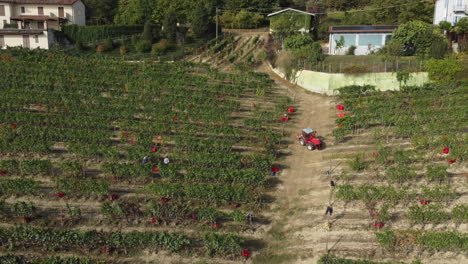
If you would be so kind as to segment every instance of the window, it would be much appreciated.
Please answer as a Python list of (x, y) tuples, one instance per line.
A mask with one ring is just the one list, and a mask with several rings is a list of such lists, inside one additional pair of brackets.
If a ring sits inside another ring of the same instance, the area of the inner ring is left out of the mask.
[(454, 24), (455, 24), (463, 17), (460, 16), (454, 16)]
[(343, 34), (341, 35), (335, 35), (334, 38), (334, 43), (332, 44), (336, 45), (336, 41), (338, 41), (343, 37), (345, 42), (344, 45), (346, 47), (347, 47), (351, 46), (356, 45), (356, 35), (352, 34)]
[(5, 6), (4, 5), (0, 5), (0, 16), (5, 16)]
[(44, 22), (42, 21), (38, 21), (37, 24), (37, 28), (40, 29), (44, 29)]
[(384, 44), (390, 43), (388, 42), (392, 39), (392, 35), (386, 35), (385, 38), (385, 43)]
[(364, 34), (360, 34), (359, 37), (358, 45), (361, 46), (370, 46), (368, 45), (377, 46), (382, 46), (382, 35), (376, 35)]
[(58, 16), (61, 17), (65, 17), (64, 11), (64, 7), (58, 7)]
[(38, 15), (44, 15), (44, 11), (43, 7), (38, 7)]
[(21, 7), (21, 13), (25, 13), (25, 7)]
[(2, 35), (0, 35), (0, 48), (1, 48), (5, 47), (4, 36)]
[(35, 43), (39, 43), (39, 35), (34, 35)]

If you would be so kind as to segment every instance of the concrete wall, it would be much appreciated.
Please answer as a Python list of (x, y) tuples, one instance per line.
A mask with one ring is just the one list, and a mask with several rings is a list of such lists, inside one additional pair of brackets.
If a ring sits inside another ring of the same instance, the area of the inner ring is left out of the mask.
[(70, 23), (75, 24), (82, 26), (86, 25), (85, 9), (85, 5), (80, 1), (77, 2), (72, 5), (72, 19), (70, 22)]
[(5, 16), (0, 16), (0, 29), (4, 28), (4, 23), (6, 20), (6, 23), (10, 23), (11, 11), (11, 4), (7, 3), (2, 3), (1, 0), (0, 1), (0, 5), (3, 5), (5, 10)]
[(467, 17), (466, 13), (468, 10), (468, 0), (438, 0), (435, 5), (434, 18), (434, 24), (438, 24), (442, 21), (447, 21), (453, 24), (462, 17)]
[[(326, 73), (310, 71), (299, 71), (296, 75), (295, 83), (307, 90), (321, 94), (332, 95), (336, 94), (336, 89), (346, 86), (353, 85), (375, 85), (377, 90), (385, 91), (390, 90), (399, 90), (399, 83), (396, 79), (396, 73), (387, 72), (379, 73), (353, 74), (331, 73)], [(412, 73), (407, 85), (422, 85), (429, 81), (428, 74), (425, 72), (419, 72), (417, 73)], [(279, 68), (271, 69), (280, 76), (284, 78), (284, 75)]]
[[(50, 40), (48, 35), (49, 35), (47, 31), (44, 31), (43, 34), (39, 34), (37, 40), (38, 38), (38, 42), (36, 42), (36, 38), (34, 37), (37, 35), (27, 35), (29, 38), (30, 48), (32, 49), (39, 48), (44, 49), (48, 49), (50, 45)], [(23, 35), (19, 35), (16, 34), (12, 35), (3, 35), (6, 47), (23, 47)]]

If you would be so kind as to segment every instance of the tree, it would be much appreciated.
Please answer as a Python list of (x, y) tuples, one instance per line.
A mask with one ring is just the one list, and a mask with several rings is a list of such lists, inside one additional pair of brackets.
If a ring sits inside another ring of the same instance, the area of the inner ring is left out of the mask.
[(313, 40), (311, 36), (309, 35), (295, 34), (285, 39), (283, 43), (284, 48), (290, 50), (295, 50), (300, 49), (308, 45), (311, 45), (313, 42)]
[(175, 10), (171, 8), (166, 14), (166, 15), (163, 22), (163, 31), (165, 36), (169, 41), (174, 42), (176, 41), (177, 33), (177, 21), (176, 12)]
[(134, 25), (141, 25), (151, 18), (151, 14), (152, 14), (155, 7), (158, 3), (157, 0), (119, 0), (118, 10), (114, 20), (115, 24)]
[(140, 25), (144, 23), (142, 12), (141, 0), (119, 0), (118, 11), (116, 16), (115, 17), (114, 21), (116, 24), (135, 25)]
[(399, 27), (394, 33), (391, 42), (395, 42), (396, 41), (402, 43), (404, 47), (404, 55), (417, 55), (423, 57), (429, 54), (429, 50), (433, 43), (442, 41), (446, 41), (445, 37), (432, 25), (425, 23), (421, 21), (413, 21), (400, 25)]
[(455, 32), (460, 34), (468, 32), (468, 17), (463, 17), (455, 24), (454, 29)]
[(448, 32), (450, 32), (452, 30), (452, 26), (450, 22), (446, 21), (441, 21), (439, 24), (439, 28), (441, 29), (443, 33)]
[(118, 1), (112, 0), (82, 0), (86, 7), (86, 20), (88, 25), (95, 25), (110, 24), (114, 22), (114, 18), (117, 12), (118, 6)]
[(458, 38), (459, 50), (461, 52), (465, 51), (466, 48), (468, 43), (467, 39), (468, 25), (468, 17), (463, 17), (455, 24), (454, 31), (458, 34), (459, 34)]
[(433, 17), (434, 8), (435, 6), (434, 1), (406, 0), (395, 0), (391, 1), (385, 0), (372, 0), (372, 7), (376, 9), (372, 11), (373, 18), (374, 16), (373, 22), (383, 24), (400, 24), (409, 22), (415, 20), (419, 20), (428, 23), (432, 23)]
[(273, 11), (274, 10), (278, 7), (279, 7), (278, 0), (225, 0), (225, 8), (229, 10), (236, 11), (240, 10), (241, 9), (245, 9), (249, 11), (268, 13)]
[(192, 26), (192, 30), (195, 37), (198, 38), (206, 38), (209, 34), (213, 32), (213, 23), (210, 18), (208, 11), (203, 2), (199, 2), (193, 13), (191, 22)]
[(142, 36), (144, 40), (151, 41), (149, 42), (154, 43), (159, 37), (159, 29), (160, 27), (156, 25), (153, 21), (149, 20), (145, 23), (144, 27), (143, 36)]
[(341, 36), (339, 40), (336, 40), (335, 38), (335, 51), (338, 50), (339, 50), (344, 47), (345, 43), (345, 40), (343, 36)]

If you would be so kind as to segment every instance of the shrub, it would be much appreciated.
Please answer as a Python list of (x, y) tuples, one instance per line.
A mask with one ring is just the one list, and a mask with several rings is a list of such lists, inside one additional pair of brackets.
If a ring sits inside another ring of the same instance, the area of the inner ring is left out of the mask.
[(97, 53), (101, 53), (105, 51), (105, 46), (102, 44), (98, 44), (96, 47), (96, 51)]
[(416, 172), (411, 168), (407, 166), (398, 166), (396, 167), (392, 167), (387, 170), (385, 174), (385, 177), (389, 180), (399, 182), (405, 181), (416, 178), (417, 176)]
[(221, 23), (224, 28), (236, 28), (245, 29), (256, 28), (262, 24), (263, 20), (263, 16), (255, 13), (243, 10), (239, 12), (228, 11), (224, 12), (220, 19)]
[(33, 217), (35, 213), (36, 209), (33, 203), (31, 202), (26, 202), (22, 201), (24, 202), (17, 202), (12, 205), (10, 209), (11, 213), (19, 217)]
[(432, 25), (419, 21), (410, 21), (412, 22), (405, 23), (401, 25), (394, 31), (393, 36), (391, 42), (397, 41), (403, 44), (404, 48), (405, 55), (413, 55), (415, 54), (424, 57), (427, 55), (432, 44), (441, 41), (445, 41), (445, 37)]
[(449, 83), (455, 81), (459, 73), (463, 72), (462, 64), (460, 61), (453, 59), (448, 59), (440, 60), (432, 59), (425, 62), (424, 68), (428, 73), (430, 79), (437, 83)]
[(51, 172), (52, 168), (52, 164), (50, 161), (46, 160), (30, 160), (26, 161), (22, 161), (20, 165), (22, 174), (29, 175), (44, 174), (48, 174)]
[(121, 46), (119, 49), (119, 51), (120, 55), (124, 55), (128, 53), (128, 48), (125, 46)]
[(146, 40), (142, 40), (137, 43), (135, 47), (136, 51), (140, 53), (144, 53), (150, 51), (152, 47), (152, 46), (151, 42)]
[(75, 46), (76, 49), (80, 51), (83, 51), (85, 48), (82, 42), (80, 41), (76, 41)]
[(77, 177), (82, 176), (83, 172), (83, 167), (80, 163), (75, 161), (70, 161), (72, 162), (65, 162), (61, 164), (60, 165), (61, 168), (64, 174), (68, 176)]
[(75, 25), (66, 25), (62, 26), (62, 30), (69, 40), (75, 43), (78, 41), (85, 42), (95, 42), (103, 40), (110, 38), (115, 38), (132, 35), (139, 34), (142, 32), (143, 28), (142, 26), (116, 25), (109, 25), (87, 26), (80, 26), (73, 24)]
[(408, 218), (414, 223), (420, 223), (425, 224), (429, 223), (438, 224), (445, 222), (449, 219), (449, 215), (445, 212), (441, 211), (441, 205), (430, 204), (430, 205), (421, 206), (417, 205), (410, 206), (408, 214)]
[(364, 161), (363, 160), (362, 156), (358, 154), (353, 158), (349, 160), (348, 161), (347, 163), (350, 168), (356, 171), (360, 171), (365, 170), (368, 166), (369, 165), (368, 162)]
[(431, 181), (442, 181), (448, 178), (447, 166), (443, 165), (428, 165), (426, 169), (426, 174), (427, 178)]
[(231, 64), (232, 63), (236, 60), (236, 56), (233, 55), (229, 57), (228, 60)]
[(160, 55), (164, 54), (171, 49), (171, 45), (170, 44), (167, 40), (163, 39), (164, 40), (161, 40), (157, 43), (153, 44), (151, 51), (152, 54)]
[(283, 45), (285, 49), (290, 50), (295, 50), (300, 49), (313, 43), (313, 38), (309, 35), (295, 34), (289, 37), (288, 37), (283, 41)]
[(114, 49), (114, 44), (112, 40), (113, 39), (106, 39), (103, 44), (104, 45), (104, 49), (106, 52), (111, 51)]
[(346, 55), (355, 55), (355, 51), (357, 47), (353, 45), (349, 47), (346, 53)]
[(224, 234), (206, 233), (202, 235), (203, 244), (207, 252), (207, 254), (211, 256), (217, 255), (222, 256), (236, 256), (241, 252), (242, 246), (245, 241), (244, 239), (235, 235), (229, 234)]
[(358, 64), (354, 65), (348, 66), (343, 69), (343, 73), (348, 74), (355, 74), (366, 73), (371, 72), (371, 70), (368, 66), (362, 65), (356, 65)]
[(457, 223), (464, 223), (468, 222), (468, 205), (466, 204), (458, 204), (453, 208), (451, 212), (451, 219)]

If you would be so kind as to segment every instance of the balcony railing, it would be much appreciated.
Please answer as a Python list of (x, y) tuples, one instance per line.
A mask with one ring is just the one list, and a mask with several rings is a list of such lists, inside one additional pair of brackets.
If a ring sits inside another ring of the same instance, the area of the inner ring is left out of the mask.
[(467, 5), (455, 5), (454, 8), (454, 12), (465, 12), (465, 14), (468, 10)]

